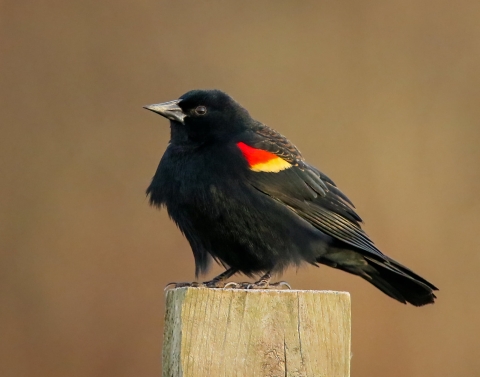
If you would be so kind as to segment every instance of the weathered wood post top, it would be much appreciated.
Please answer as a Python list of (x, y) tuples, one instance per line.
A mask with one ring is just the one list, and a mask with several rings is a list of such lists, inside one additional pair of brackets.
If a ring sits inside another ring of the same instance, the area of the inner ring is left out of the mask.
[(350, 296), (347, 292), (323, 291), (213, 289), (204, 288), (177, 288), (167, 292), (166, 315), (163, 350), (163, 377), (264, 377), (288, 376), (301, 377), (348, 377), (350, 373), (350, 353), (351, 331)]

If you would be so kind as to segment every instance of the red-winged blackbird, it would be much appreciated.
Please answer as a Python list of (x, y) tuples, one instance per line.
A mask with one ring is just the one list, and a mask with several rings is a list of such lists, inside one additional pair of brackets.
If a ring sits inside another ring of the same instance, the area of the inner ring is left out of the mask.
[(288, 266), (307, 262), (314, 265), (323, 264), (360, 276), (394, 299), (417, 306), (434, 302), (436, 287), (404, 266), (382, 253), (360, 227), (361, 219), (355, 211), (352, 203), (336, 186), (332, 180), (304, 160), (298, 149), (279, 133), (252, 118), (246, 110), (229, 96), (218, 90), (192, 90), (176, 100), (144, 107), (170, 119), (171, 139), (147, 191), (152, 205), (166, 207), (169, 214), (190, 243), (195, 258), (196, 275), (206, 272), (213, 258), (225, 267), (226, 271), (204, 285), (211, 287), (223, 286), (226, 279), (240, 271), (248, 276), (263, 274), (262, 279), (255, 283), (259, 286), (268, 286), (271, 273), (280, 272)]

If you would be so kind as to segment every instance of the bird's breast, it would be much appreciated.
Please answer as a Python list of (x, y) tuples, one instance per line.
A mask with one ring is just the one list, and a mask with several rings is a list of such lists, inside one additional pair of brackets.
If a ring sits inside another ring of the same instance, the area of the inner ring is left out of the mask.
[(155, 196), (160, 205), (166, 205), (169, 210), (175, 207), (194, 207), (198, 210), (203, 210), (215, 211), (216, 207), (220, 206), (234, 195), (239, 198), (243, 196), (242, 192), (249, 189), (246, 177), (247, 169), (243, 160), (226, 148), (187, 149), (170, 145), (161, 160), (149, 190), (152, 200)]

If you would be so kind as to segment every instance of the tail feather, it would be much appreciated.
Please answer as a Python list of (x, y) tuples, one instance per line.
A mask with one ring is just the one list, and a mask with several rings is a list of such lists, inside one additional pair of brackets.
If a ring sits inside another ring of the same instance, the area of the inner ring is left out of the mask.
[(360, 275), (365, 279), (391, 297), (396, 299), (401, 302), (405, 303), (405, 301), (415, 306), (422, 306), (428, 304), (433, 303), (436, 297), (433, 291), (438, 289), (423, 278), (418, 279), (416, 274), (409, 274), (401, 268), (398, 268), (395, 261), (380, 261), (366, 257), (365, 258), (369, 266), (373, 268), (376, 272)]
[[(439, 289), (425, 279), (418, 275), (408, 268), (404, 266), (398, 262), (392, 259), (387, 257), (388, 259), (387, 263), (393, 266), (397, 271), (399, 270), (410, 277), (428, 286), (429, 287), (433, 290), (437, 290)], [(365, 259), (370, 260), (370, 259), (369, 257), (365, 256)], [(372, 258), (371, 260), (374, 264), (376, 261), (373, 259)]]
[(409, 303), (415, 306), (422, 306), (428, 304), (433, 303), (436, 297), (433, 291), (438, 289), (434, 285), (392, 259), (381, 259), (373, 258), (351, 250), (337, 250), (324, 256), (317, 261), (319, 262), (341, 270), (360, 276), (386, 294), (402, 303)]

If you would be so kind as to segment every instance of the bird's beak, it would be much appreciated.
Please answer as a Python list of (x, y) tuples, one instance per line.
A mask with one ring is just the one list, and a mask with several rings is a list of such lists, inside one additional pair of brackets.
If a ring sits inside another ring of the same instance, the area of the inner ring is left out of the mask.
[(144, 108), (151, 111), (159, 114), (173, 121), (180, 122), (178, 123), (184, 124), (184, 119), (186, 115), (183, 111), (178, 105), (181, 100), (174, 100), (168, 102), (144, 106)]

